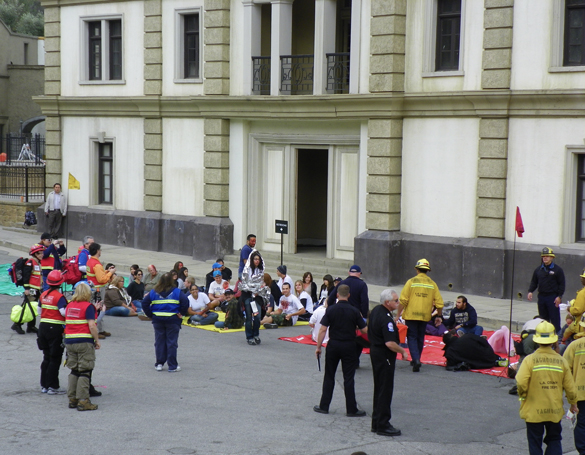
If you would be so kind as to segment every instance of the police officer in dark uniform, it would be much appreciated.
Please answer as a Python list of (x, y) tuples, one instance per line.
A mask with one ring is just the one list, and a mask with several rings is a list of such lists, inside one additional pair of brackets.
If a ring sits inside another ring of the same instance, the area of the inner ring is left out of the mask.
[(370, 352), (374, 381), (373, 411), (371, 431), (383, 436), (399, 436), (402, 432), (391, 425), (391, 404), (393, 393), (395, 368), (397, 353), (402, 355), (403, 360), (408, 360), (408, 356), (405, 350), (400, 345), (398, 330), (391, 312), (398, 308), (399, 300), (397, 293), (389, 288), (381, 292), (380, 300), (381, 304), (371, 311), (368, 326), (368, 335), (371, 345)]
[(557, 333), (561, 328), (559, 307), (565, 290), (565, 277), (562, 269), (554, 263), (555, 254), (551, 248), (546, 247), (542, 249), (541, 258), (541, 265), (534, 271), (527, 295), (528, 300), (532, 302), (532, 292), (538, 288), (538, 307), (539, 317), (551, 322), (554, 326)]
[(346, 416), (351, 417), (361, 417), (366, 415), (365, 411), (358, 409), (355, 397), (354, 382), (354, 377), (358, 359), (355, 349), (355, 335), (357, 326), (363, 333), (367, 332), (366, 324), (360, 313), (356, 308), (349, 304), (348, 299), (350, 294), (348, 285), (339, 285), (337, 292), (338, 303), (328, 307), (321, 321), (321, 328), (318, 335), (316, 355), (319, 359), (321, 352), (321, 347), (328, 327), (329, 329), (329, 340), (327, 344), (327, 352), (325, 364), (325, 370), (321, 400), (319, 405), (314, 406), (313, 411), (327, 415), (335, 384), (335, 373), (340, 360), (341, 361), (344, 379), (344, 389), (346, 401)]

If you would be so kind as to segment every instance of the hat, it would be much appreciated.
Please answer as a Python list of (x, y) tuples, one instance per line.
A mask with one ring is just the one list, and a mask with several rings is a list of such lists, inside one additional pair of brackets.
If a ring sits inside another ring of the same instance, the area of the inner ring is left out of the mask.
[(548, 256), (553, 257), (554, 259), (555, 255), (552, 249), (548, 247), (544, 247), (541, 254), (541, 257)]
[(341, 277), (337, 277), (332, 281), (340, 281), (338, 282), (342, 281), (342, 278)]
[(41, 236), (41, 240), (46, 240), (46, 239), (50, 240), (52, 238), (50, 233), (44, 232)]
[(355, 265), (355, 264), (350, 267), (349, 272), (354, 272), (361, 273), (361, 267), (359, 265)]
[(582, 274), (579, 276), (585, 278), (585, 269), (583, 269)]
[(212, 266), (213, 269), (220, 268), (222, 267), (222, 264), (216, 262), (216, 264), (215, 262)]
[(287, 269), (286, 265), (281, 265), (277, 267), (277, 271), (284, 275), (288, 274), (287, 273)]
[(31, 246), (29, 253), (32, 256), (38, 252), (42, 252), (46, 249), (45, 246), (38, 244), (34, 244), (36, 245)]
[(229, 288), (225, 290), (224, 294), (234, 294), (234, 293), (233, 289)]
[(222, 275), (221, 271), (217, 270), (213, 272), (213, 277), (219, 276), (223, 276)]
[(51, 286), (57, 286), (61, 285), (64, 281), (64, 279), (60, 271), (56, 270), (52, 270), (48, 275), (46, 280), (48, 285)]
[(533, 342), (540, 344), (554, 344), (558, 339), (554, 326), (550, 322), (544, 321), (537, 325), (536, 329), (536, 333), (533, 337)]
[(416, 269), (426, 270), (431, 271), (430, 265), (428, 261), (429, 260), (423, 259), (418, 260), (415, 266)]

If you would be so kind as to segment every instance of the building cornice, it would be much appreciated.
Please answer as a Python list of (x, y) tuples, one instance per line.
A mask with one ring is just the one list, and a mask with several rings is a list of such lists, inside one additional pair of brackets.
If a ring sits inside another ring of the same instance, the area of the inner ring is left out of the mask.
[(131, 0), (41, 0), (40, 3), (43, 8), (56, 7), (66, 6), (85, 5), (90, 4), (109, 3), (122, 2), (133, 1)]
[(45, 115), (82, 116), (211, 118), (224, 118), (258, 120), (265, 119), (346, 119), (350, 120), (380, 118), (429, 117), (565, 117), (570, 116), (585, 117), (585, 90), (531, 91), (480, 91), (377, 95), (293, 96), (204, 96), (182, 97), (146, 96), (140, 97), (84, 97), (42, 96), (34, 97)]

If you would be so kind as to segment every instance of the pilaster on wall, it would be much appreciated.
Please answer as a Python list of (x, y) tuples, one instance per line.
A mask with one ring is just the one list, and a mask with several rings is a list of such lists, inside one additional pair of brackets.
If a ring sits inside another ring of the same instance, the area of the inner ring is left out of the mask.
[(47, 194), (51, 191), (54, 184), (58, 182), (65, 188), (68, 182), (62, 182), (62, 168), (61, 137), (61, 120), (59, 116), (47, 116), (45, 122), (46, 127), (45, 150), (46, 168), (45, 166), (46, 178), (45, 176), (46, 194)]
[(204, 7), (205, 11), (204, 18), (204, 41), (205, 45), (204, 50), (204, 94), (209, 95), (229, 95), (229, 64), (230, 22), (230, 0), (205, 0)]
[(204, 174), (204, 215), (211, 217), (229, 217), (229, 137), (230, 125), (229, 120), (221, 119), (205, 119), (204, 124), (204, 165), (205, 169)]
[(144, 141), (144, 207), (146, 211), (162, 211), (162, 118), (144, 118), (144, 125), (145, 136)]
[(144, 33), (144, 95), (162, 95), (162, 0), (145, 0), (144, 5)]
[(482, 66), (482, 89), (510, 89), (511, 74), (514, 0), (485, 0), (484, 3), (485, 8), (484, 13), (484, 34)]
[(368, 154), (367, 167), (366, 226), (367, 230), (400, 230), (402, 154), (402, 131), (403, 123), (402, 119), (374, 119), (368, 121)]
[(371, 22), (370, 67), (371, 71), (369, 85), (371, 93), (404, 92), (405, 51), (406, 13), (406, 0), (395, 0), (391, 1), (376, 1), (371, 4)]

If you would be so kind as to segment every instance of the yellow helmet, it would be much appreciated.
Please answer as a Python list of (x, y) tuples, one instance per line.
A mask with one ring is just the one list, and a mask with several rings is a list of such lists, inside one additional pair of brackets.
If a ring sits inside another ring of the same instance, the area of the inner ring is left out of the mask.
[(548, 247), (544, 247), (541, 254), (541, 257), (548, 256), (553, 257), (554, 259), (555, 255), (552, 249)]
[(554, 326), (550, 322), (544, 321), (537, 325), (536, 329), (536, 333), (533, 338), (533, 342), (540, 344), (554, 344), (558, 339)]
[(585, 278), (585, 269), (583, 269), (582, 274), (581, 273), (580, 277)]
[(419, 269), (431, 271), (430, 265), (428, 261), (429, 260), (423, 259), (418, 260), (415, 266), (416, 269)]

